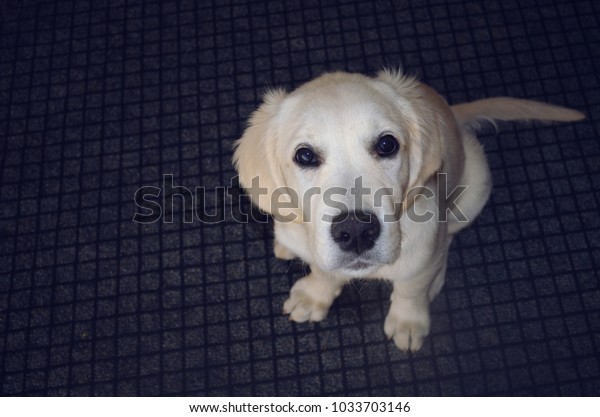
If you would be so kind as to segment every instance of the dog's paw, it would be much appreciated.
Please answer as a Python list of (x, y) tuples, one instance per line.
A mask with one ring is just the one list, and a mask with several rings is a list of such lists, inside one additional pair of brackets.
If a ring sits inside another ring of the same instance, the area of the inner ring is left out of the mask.
[(284, 246), (280, 244), (277, 240), (274, 240), (273, 248), (275, 257), (282, 260), (291, 260), (297, 257), (293, 252)]
[(289, 314), (290, 320), (297, 322), (316, 322), (321, 321), (325, 318), (334, 299), (340, 294), (341, 289), (334, 285), (326, 283), (309, 275), (297, 281), (291, 289), (289, 298), (284, 303), (283, 310), (284, 314)]
[(393, 339), (395, 344), (400, 350), (407, 351), (409, 350), (414, 352), (419, 350), (422, 346), (425, 338), (429, 333), (430, 329), (430, 320), (428, 311), (422, 311), (418, 309), (405, 306), (394, 305), (393, 302), (384, 324), (384, 331), (389, 339)]

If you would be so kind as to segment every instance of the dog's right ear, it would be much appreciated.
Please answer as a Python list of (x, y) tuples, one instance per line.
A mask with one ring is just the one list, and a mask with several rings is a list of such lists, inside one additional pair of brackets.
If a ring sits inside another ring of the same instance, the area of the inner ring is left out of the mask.
[(252, 114), (248, 126), (241, 137), (234, 145), (233, 163), (239, 174), (239, 180), (242, 187), (247, 191), (253, 203), (266, 213), (272, 213), (271, 203), (274, 190), (286, 186), (280, 164), (276, 156), (277, 140), (277, 130), (275, 122), (280, 106), (286, 95), (285, 90), (275, 89), (267, 92), (263, 98), (263, 104)]

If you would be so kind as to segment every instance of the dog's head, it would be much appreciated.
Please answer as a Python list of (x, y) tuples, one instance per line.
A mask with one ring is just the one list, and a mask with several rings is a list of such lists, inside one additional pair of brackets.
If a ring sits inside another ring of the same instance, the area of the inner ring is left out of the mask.
[(342, 270), (347, 273), (357, 275), (395, 261), (399, 255), (402, 233), (398, 219), (406, 205), (408, 192), (423, 185), (442, 165), (445, 152), (444, 132), (454, 125), (445, 102), (429, 88), (397, 71), (383, 71), (374, 78), (356, 74), (332, 73), (321, 76), (288, 94), (281, 90), (270, 91), (265, 97), (264, 102), (252, 116), (248, 127), (236, 145), (234, 159), (242, 186), (247, 189), (255, 204), (278, 220), (302, 223), (307, 227), (313, 261), (324, 271)]

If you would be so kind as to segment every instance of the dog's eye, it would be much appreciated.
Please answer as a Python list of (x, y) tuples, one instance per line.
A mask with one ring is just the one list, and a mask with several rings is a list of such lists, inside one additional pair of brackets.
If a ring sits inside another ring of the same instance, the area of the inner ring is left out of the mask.
[(304, 166), (310, 166), (314, 167), (319, 165), (319, 161), (316, 153), (311, 149), (306, 147), (302, 147), (297, 150), (294, 158), (297, 164)]
[(390, 157), (395, 155), (399, 148), (399, 145), (397, 141), (392, 135), (387, 134), (381, 137), (380, 137), (378, 141), (375, 146), (375, 150), (379, 156), (386, 157)]

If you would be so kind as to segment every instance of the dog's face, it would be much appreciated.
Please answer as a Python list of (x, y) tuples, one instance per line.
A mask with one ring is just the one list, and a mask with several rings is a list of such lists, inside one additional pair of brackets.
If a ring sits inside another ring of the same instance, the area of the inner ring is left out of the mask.
[[(237, 145), (234, 160), (239, 171), (241, 184), (248, 190), (257, 184), (267, 192), (254, 198), (255, 203), (281, 221), (302, 222), (307, 229), (312, 261), (323, 271), (340, 271), (350, 276), (364, 275), (397, 260), (402, 242), (402, 231), (398, 219), (406, 205), (407, 191), (420, 185), (438, 169), (442, 161), (441, 119), (425, 95), (430, 94), (422, 85), (397, 73), (383, 72), (376, 78), (340, 73), (328, 74), (306, 84), (288, 95), (278, 90), (267, 95), (265, 102), (253, 116), (250, 125)], [(251, 183), (258, 176), (258, 183)]]

